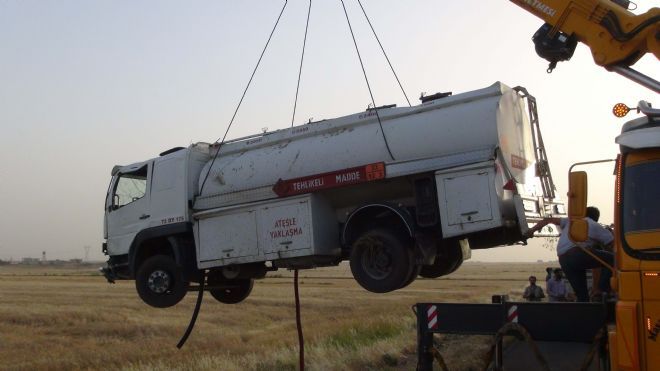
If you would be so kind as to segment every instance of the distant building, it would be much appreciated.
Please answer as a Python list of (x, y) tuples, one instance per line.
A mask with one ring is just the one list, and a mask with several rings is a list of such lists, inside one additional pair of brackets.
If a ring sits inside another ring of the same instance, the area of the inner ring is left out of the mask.
[(21, 264), (30, 265), (36, 265), (40, 264), (40, 259), (36, 258), (25, 257), (21, 259)]
[(82, 263), (82, 259), (71, 259), (70, 258), (69, 263), (77, 264), (81, 264)]

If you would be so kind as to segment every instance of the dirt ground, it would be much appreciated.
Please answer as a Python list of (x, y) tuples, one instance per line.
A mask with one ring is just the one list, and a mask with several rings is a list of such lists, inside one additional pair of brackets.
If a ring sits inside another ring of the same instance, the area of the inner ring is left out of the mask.
[[(182, 350), (175, 347), (186, 328), (194, 307), (196, 293), (191, 293), (176, 307), (165, 309), (150, 308), (138, 298), (133, 281), (124, 281), (111, 285), (91, 267), (0, 266), (0, 370), (98, 370), (102, 369), (147, 370), (296, 370), (298, 363), (298, 342), (296, 332), (292, 273), (285, 271), (272, 272), (266, 279), (258, 281), (251, 296), (240, 304), (227, 305), (216, 302), (209, 294), (205, 296), (196, 327)], [(331, 268), (301, 271), (300, 287), (306, 368), (312, 370), (412, 370), (416, 364), (416, 343), (415, 318), (411, 308), (416, 302), (461, 302), (488, 303), (492, 294), (509, 294), (512, 300), (520, 299), (528, 276), (533, 273), (542, 279), (547, 263), (480, 263), (468, 262), (454, 274), (436, 280), (419, 279), (407, 288), (386, 294), (370, 294), (355, 283), (346, 264)], [(438, 336), (439, 347), (451, 370), (477, 370), (483, 367), (483, 356), (491, 343), (489, 337)]]

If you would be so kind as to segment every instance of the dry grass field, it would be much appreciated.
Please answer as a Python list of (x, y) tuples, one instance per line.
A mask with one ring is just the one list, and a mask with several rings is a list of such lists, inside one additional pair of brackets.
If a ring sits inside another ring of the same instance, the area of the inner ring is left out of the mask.
[[(257, 282), (251, 297), (238, 305), (219, 304), (209, 295), (205, 295), (196, 328), (182, 350), (175, 346), (186, 328), (194, 307), (196, 293), (192, 292), (177, 306), (167, 309), (154, 309), (141, 302), (131, 280), (110, 285), (91, 268), (66, 268), (15, 266), (0, 266), (0, 370), (296, 370), (298, 357), (292, 274), (286, 271), (271, 272), (269, 278)], [(414, 303), (432, 301), (489, 302), (492, 294), (507, 294), (519, 300), (529, 274), (543, 277), (545, 263), (473, 263), (469, 262), (451, 276), (433, 280), (420, 279), (405, 289), (387, 294), (372, 294), (359, 287), (352, 279), (347, 265), (301, 272), (300, 286), (306, 365), (308, 370), (414, 370), (416, 363), (416, 343), (415, 318), (410, 308)], [(447, 363), (452, 370), (474, 370), (483, 368), (481, 356), (488, 349), (490, 338), (483, 337), (445, 336), (438, 339)]]

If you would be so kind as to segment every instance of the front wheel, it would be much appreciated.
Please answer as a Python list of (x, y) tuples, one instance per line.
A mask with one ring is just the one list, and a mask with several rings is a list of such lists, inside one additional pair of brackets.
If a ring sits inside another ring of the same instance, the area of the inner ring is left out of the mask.
[(173, 306), (181, 301), (186, 294), (189, 284), (184, 276), (183, 269), (176, 263), (172, 257), (164, 255), (155, 255), (145, 260), (138, 270), (135, 281), (137, 290), (140, 297), (145, 303), (151, 306), (159, 308), (164, 308)]
[(376, 293), (383, 293), (390, 292), (405, 286), (413, 280), (411, 268), (415, 263), (410, 239), (396, 232), (384, 229), (373, 229), (364, 233), (353, 243), (350, 259), (351, 270), (356, 281), (366, 290)]

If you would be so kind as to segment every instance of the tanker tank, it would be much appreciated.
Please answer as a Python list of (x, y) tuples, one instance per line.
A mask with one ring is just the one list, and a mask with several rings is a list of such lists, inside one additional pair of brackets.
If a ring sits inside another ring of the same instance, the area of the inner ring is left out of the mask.
[(226, 142), (220, 146), (220, 152), (214, 162), (210, 161), (201, 169), (200, 186), (209, 171), (208, 179), (195, 202), (195, 210), (207, 209), (240, 202), (247, 202), (277, 197), (271, 187), (281, 179), (289, 179), (381, 162), (389, 166), (415, 160), (432, 159), (478, 153), (485, 154), (485, 160), (495, 158), (498, 148), (502, 155), (502, 161), (516, 181), (524, 184), (535, 161), (531, 129), (524, 100), (516, 91), (499, 82), (486, 88), (431, 101), (412, 107), (394, 107), (378, 109), (382, 128), (373, 109), (343, 117), (311, 123)]

